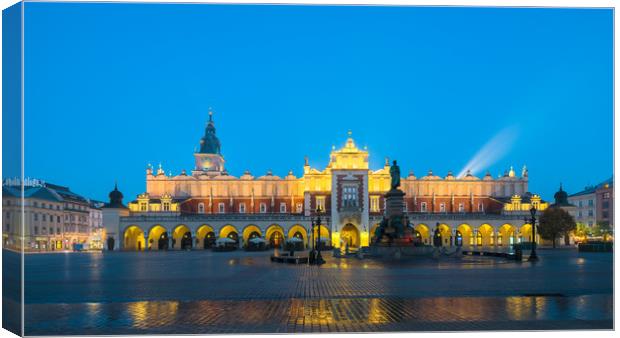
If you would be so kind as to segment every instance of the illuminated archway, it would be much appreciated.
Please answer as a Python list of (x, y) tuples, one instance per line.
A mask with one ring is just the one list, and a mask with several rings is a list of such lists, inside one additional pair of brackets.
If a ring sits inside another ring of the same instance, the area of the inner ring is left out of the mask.
[(266, 233), (266, 239), (268, 240), (271, 247), (280, 247), (282, 244), (284, 240), (284, 231), (280, 225), (276, 224), (272, 224), (267, 228)]
[(476, 242), (477, 246), (491, 246), (493, 243), (492, 239), (493, 233), (493, 227), (488, 224), (482, 224), (482, 225), (478, 227)]
[(143, 251), (145, 248), (145, 244), (144, 231), (139, 227), (135, 225), (130, 225), (124, 232), (124, 249), (130, 251)]
[(516, 241), (516, 229), (513, 225), (509, 224), (504, 224), (499, 228), (497, 238), (497, 245), (500, 246), (509, 246), (515, 243)]
[(331, 239), (329, 230), (326, 226), (322, 225), (321, 225), (319, 230), (315, 225), (313, 232), (312, 240), (316, 242), (317, 235), (317, 231), (320, 231), (320, 241), (326, 245), (329, 245)]
[(414, 227), (414, 231), (415, 230), (419, 233), (422, 240), (422, 243), (427, 244), (431, 244), (430, 239), (431, 235), (429, 227), (425, 224), (421, 223), (420, 224), (416, 224)]
[(250, 239), (258, 237), (262, 237), (262, 233), (259, 227), (255, 225), (247, 225), (243, 230), (243, 243), (247, 245), (249, 240)]
[(528, 223), (521, 226), (519, 230), (519, 237), (521, 242), (532, 242), (532, 225)]
[(355, 225), (348, 223), (343, 227), (341, 231), (340, 236), (342, 242), (347, 244), (351, 248), (358, 248), (360, 245), (360, 235), (359, 231)]
[(439, 224), (438, 228), (441, 236), (442, 242), (442, 246), (450, 246), (452, 245), (451, 240), (452, 242), (452, 235), (450, 226), (446, 224)]
[(154, 225), (149, 232), (147, 248), (150, 248), (150, 250), (167, 250), (169, 247), (169, 241), (168, 234), (166, 228), (160, 225)]
[(220, 229), (220, 238), (229, 238), (233, 240), (238, 244), (239, 244), (239, 233), (237, 229), (234, 226), (230, 225), (226, 225)]
[(303, 240), (305, 244), (306, 243), (307, 237), (307, 233), (306, 229), (302, 226), (298, 224), (295, 224), (297, 225), (293, 225), (289, 230), (287, 236), (289, 239), (293, 237), (297, 237)]
[(214, 244), (216, 239), (215, 234), (213, 229), (210, 225), (204, 224), (198, 228), (196, 233), (197, 241), (196, 247), (206, 249), (211, 248)]
[(457, 227), (457, 231), (460, 233), (461, 237), (460, 242), (461, 240), (461, 246), (468, 247), (473, 246), (474, 244), (473, 228), (468, 224), (464, 223)]
[(181, 224), (174, 229), (173, 234), (173, 243), (174, 241), (173, 249), (192, 249), (192, 238), (191, 231), (188, 226)]

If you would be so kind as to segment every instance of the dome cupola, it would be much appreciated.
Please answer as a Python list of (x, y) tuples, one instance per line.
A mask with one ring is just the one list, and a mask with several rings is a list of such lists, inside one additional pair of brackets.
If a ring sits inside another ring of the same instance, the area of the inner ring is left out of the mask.
[(564, 191), (563, 190), (562, 184), (560, 184), (560, 187), (558, 191), (554, 194), (555, 204), (556, 205), (568, 205), (568, 194)]
[(112, 208), (125, 208), (125, 207), (122, 202), (124, 195), (118, 190), (117, 183), (115, 183), (115, 185), (114, 190), (109, 193), (109, 204), (105, 207)]

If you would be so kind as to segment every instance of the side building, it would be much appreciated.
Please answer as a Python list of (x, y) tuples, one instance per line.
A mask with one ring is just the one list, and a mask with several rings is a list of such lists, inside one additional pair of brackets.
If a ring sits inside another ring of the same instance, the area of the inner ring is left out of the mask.
[[(124, 207), (121, 194), (116, 187), (110, 194), (110, 202), (103, 210), (108, 248), (118, 250), (143, 250), (209, 248), (217, 238), (230, 238), (242, 247), (253, 237), (263, 237), (272, 247), (296, 237), (308, 246), (312, 237), (319, 236), (328, 246), (337, 247), (347, 245), (352, 248), (367, 246), (373, 241), (374, 232), (385, 212), (385, 194), (390, 188), (390, 162), (386, 159), (384, 167), (374, 170), (369, 168), (369, 151), (357, 147), (350, 132), (342, 149), (332, 148), (327, 168), (311, 168), (306, 157), (302, 177), (295, 177), (291, 171), (283, 177), (275, 175), (270, 171), (258, 178), (247, 171), (237, 178), (226, 171), (220, 142), (216, 135), (215, 124), (210, 113), (204, 136), (200, 139), (200, 150), (194, 154), (195, 167), (189, 173), (183, 169), (177, 176), (166, 175), (161, 165), (156, 169), (149, 165), (146, 170), (146, 191)], [(518, 177), (513, 167), (500, 177), (494, 178), (487, 172), (481, 179), (468, 172), (460, 178), (450, 172), (443, 178), (430, 171), (419, 178), (412, 172), (401, 179), (401, 188), (405, 193), (405, 207), (412, 228), (421, 242), (431, 244), (434, 236), (441, 237), (442, 245), (485, 246), (506, 246), (519, 241), (531, 241), (531, 225), (525, 224), (524, 219), (532, 205), (542, 212), (549, 205), (538, 195), (528, 192), (529, 175), (525, 166)], [(318, 233), (312, 234), (312, 220), (319, 209), (324, 221)]]
[[(20, 187), (4, 183), (2, 188), (3, 214), (3, 247), (15, 250), (36, 251), (54, 251), (73, 250), (77, 244), (88, 250), (92, 239), (92, 229), (90, 221), (91, 213), (97, 214), (94, 204), (88, 199), (73, 192), (67, 187), (57, 185), (29, 179), (24, 187), (24, 193), (22, 201)], [(23, 222), (22, 219), (22, 206), (23, 208)]]
[(591, 228), (598, 224), (607, 223), (613, 230), (613, 224), (614, 206), (613, 201), (614, 197), (613, 186), (613, 177), (593, 186), (584, 187), (584, 190), (568, 196), (568, 201), (575, 206), (574, 216), (577, 223), (584, 224)]

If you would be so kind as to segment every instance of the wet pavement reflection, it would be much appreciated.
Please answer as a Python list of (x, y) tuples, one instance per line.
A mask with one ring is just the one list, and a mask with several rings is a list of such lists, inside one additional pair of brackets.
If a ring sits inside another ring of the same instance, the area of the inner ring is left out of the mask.
[(26, 260), (26, 335), (33, 335), (174, 333), (244, 333), (421, 331), (498, 330), (610, 329), (613, 325), (612, 254), (580, 254), (573, 251), (541, 252), (541, 261), (534, 265), (490, 258), (424, 259), (396, 262), (336, 258), (326, 255), (327, 263), (323, 267), (294, 266), (269, 263), (268, 253), (220, 252), (179, 252), (27, 255)]
[(93, 334), (185, 333), (263, 333), (286, 332), (353, 332), (408, 331), (483, 330), (541, 330), (564, 329), (612, 329), (612, 297), (607, 295), (589, 295), (574, 297), (478, 297), (388, 298), (256, 300), (233, 301), (219, 300), (207, 300), (186, 302), (170, 301), (148, 301), (125, 303), (58, 304), (52, 312), (48, 305), (35, 304), (27, 305), (27, 314), (30, 323), (36, 323), (26, 331), (32, 335)]

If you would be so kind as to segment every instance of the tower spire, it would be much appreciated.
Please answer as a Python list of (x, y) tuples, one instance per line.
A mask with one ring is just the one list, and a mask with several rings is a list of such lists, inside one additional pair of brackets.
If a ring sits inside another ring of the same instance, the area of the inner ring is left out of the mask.
[(212, 118), (213, 114), (212, 108), (210, 106), (209, 109), (208, 113), (209, 117), (209, 122), (213, 122)]

